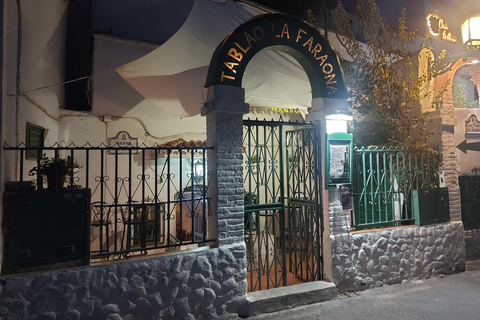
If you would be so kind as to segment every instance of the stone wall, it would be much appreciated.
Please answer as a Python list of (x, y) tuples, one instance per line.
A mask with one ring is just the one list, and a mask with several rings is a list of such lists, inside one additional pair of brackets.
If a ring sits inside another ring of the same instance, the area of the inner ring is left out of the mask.
[(150, 319), (204, 319), (236, 317), (239, 306), (245, 301), (246, 283), (246, 271), (245, 248), (241, 243), (227, 248), (211, 249), (195, 253), (174, 254), (169, 256), (72, 269), (10, 276), (1, 278), (0, 291), (0, 320), (29, 319), (63, 319), (67, 320), (100, 319), (135, 319), (139, 320)]
[(424, 226), (398, 227), (373, 231), (346, 233), (331, 233), (333, 263), (333, 280), (339, 290), (344, 291), (356, 291), (384, 285), (400, 283), (405, 280), (424, 278), (439, 274), (448, 274), (465, 270), (465, 247), (463, 223), (455, 221), (450, 223)]

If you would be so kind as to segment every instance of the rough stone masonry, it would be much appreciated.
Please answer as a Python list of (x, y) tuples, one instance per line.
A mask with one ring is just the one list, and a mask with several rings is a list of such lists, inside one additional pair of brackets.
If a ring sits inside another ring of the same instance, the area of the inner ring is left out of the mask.
[(48, 319), (78, 320), (85, 319), (133, 320), (150, 319), (197, 319), (230, 318), (236, 316), (236, 311), (245, 300), (246, 284), (246, 268), (244, 256), (245, 247), (241, 245), (218, 249), (209, 249), (201, 252), (176, 254), (170, 256), (133, 261), (120, 262), (104, 265), (3, 277), (0, 287), (0, 320)]
[(332, 233), (331, 237), (332, 243), (332, 250), (333, 280), (339, 290), (344, 291), (356, 291), (384, 285), (400, 283), (405, 280), (424, 278), (440, 274), (449, 274), (465, 270), (465, 253), (464, 232), (462, 222), (457, 221), (449, 223), (425, 226), (399, 227), (378, 231), (343, 233)]

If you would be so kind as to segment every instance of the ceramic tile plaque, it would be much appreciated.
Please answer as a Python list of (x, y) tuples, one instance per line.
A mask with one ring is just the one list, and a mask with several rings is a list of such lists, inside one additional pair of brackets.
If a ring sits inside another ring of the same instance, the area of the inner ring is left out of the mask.
[(117, 133), (115, 137), (109, 138), (108, 139), (108, 146), (111, 147), (115, 148), (119, 148), (121, 150), (115, 151), (117, 150), (110, 150), (109, 153), (114, 155), (117, 151), (118, 154), (129, 154), (130, 152), (133, 154), (137, 154), (138, 150), (136, 149), (132, 150), (128, 150), (128, 148), (137, 148), (138, 146), (138, 138), (134, 138), (126, 131), (121, 131)]
[(480, 123), (478, 120), (476, 115), (475, 114), (471, 114), (465, 121), (465, 134), (480, 134)]

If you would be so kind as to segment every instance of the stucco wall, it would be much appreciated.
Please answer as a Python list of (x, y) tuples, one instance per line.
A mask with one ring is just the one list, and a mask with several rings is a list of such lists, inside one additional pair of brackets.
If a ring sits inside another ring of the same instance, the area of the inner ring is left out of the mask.
[[(66, 23), (65, 14), (67, 7), (67, 2), (60, 0), (39, 0), (37, 1), (21, 2), (21, 7), (19, 11), (16, 1), (5, 1), (3, 45), (4, 49), (3, 87), (2, 116), (2, 141), (12, 146), (26, 141), (26, 123), (29, 122), (49, 129), (46, 139), (46, 144), (50, 145), (58, 140), (58, 124), (56, 120), (60, 114), (60, 108), (64, 103), (63, 85), (57, 85), (64, 81), (65, 33)], [(13, 153), (7, 153), (3, 161), (2, 187), (4, 181), (13, 181), (17, 179), (16, 170)], [(32, 161), (27, 161), (25, 167), (26, 171), (34, 166)], [(19, 18), (22, 23), (19, 31)]]

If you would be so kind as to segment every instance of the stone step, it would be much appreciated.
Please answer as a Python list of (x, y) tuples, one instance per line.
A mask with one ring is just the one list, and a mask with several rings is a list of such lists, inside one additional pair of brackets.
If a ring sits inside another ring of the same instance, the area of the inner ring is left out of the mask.
[(284, 287), (276, 288), (248, 293), (244, 304), (239, 308), (239, 317), (249, 317), (258, 315), (292, 308), (321, 302), (333, 299), (337, 296), (337, 289), (333, 283), (321, 281), (315, 281)]

